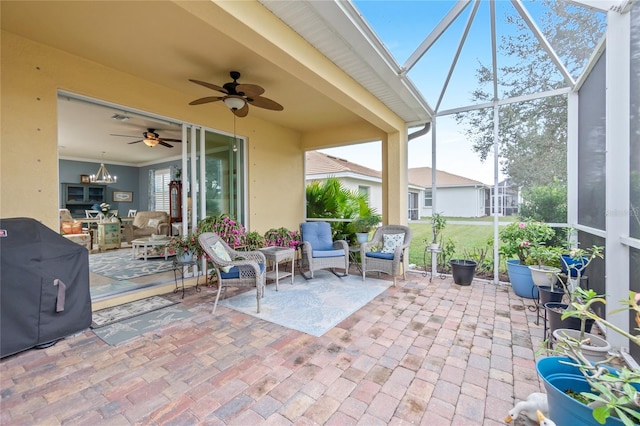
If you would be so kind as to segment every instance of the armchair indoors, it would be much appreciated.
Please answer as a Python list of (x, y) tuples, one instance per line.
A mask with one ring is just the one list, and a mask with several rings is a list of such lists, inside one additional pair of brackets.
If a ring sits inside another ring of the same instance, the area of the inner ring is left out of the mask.
[(305, 222), (300, 225), (301, 235), (302, 260), (308, 267), (312, 279), (314, 271), (322, 269), (330, 269), (337, 276), (338, 276), (333, 269), (337, 268), (345, 270), (343, 277), (348, 274), (349, 260), (349, 252), (348, 243), (343, 240), (333, 241), (331, 228), (329, 222)]
[(205, 232), (199, 235), (198, 240), (202, 250), (206, 253), (215, 269), (218, 282), (218, 289), (212, 312), (215, 313), (218, 301), (222, 290), (226, 291), (226, 287), (245, 287), (256, 288), (257, 307), (257, 313), (260, 313), (260, 300), (263, 295), (265, 283), (265, 266), (266, 260), (264, 254), (258, 251), (244, 251), (240, 252), (233, 249), (215, 233), (211, 232)]
[[(408, 226), (396, 225), (383, 225), (376, 229), (371, 241), (361, 244), (360, 251), (363, 280), (365, 279), (366, 272), (376, 271), (391, 275), (396, 286), (396, 279), (400, 265), (402, 265), (403, 279), (406, 280), (404, 261), (405, 251), (409, 247), (412, 236), (412, 231)], [(371, 250), (375, 247), (377, 251)]]
[(134, 239), (149, 237), (153, 234), (170, 236), (170, 229), (168, 213), (160, 211), (141, 211), (136, 214), (132, 223), (128, 223), (124, 225), (124, 233), (127, 243), (131, 243)]

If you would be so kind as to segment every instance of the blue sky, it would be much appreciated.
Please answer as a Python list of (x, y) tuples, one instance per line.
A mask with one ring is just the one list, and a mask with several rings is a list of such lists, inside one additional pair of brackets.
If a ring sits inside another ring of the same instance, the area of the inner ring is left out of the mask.
[[(456, 2), (449, 0), (426, 0), (404, 1), (372, 0), (353, 0), (356, 6), (401, 66), (453, 6)], [(489, 2), (482, 0), (439, 109), (441, 111), (471, 104), (471, 92), (478, 88), (475, 72), (480, 64), (491, 65), (491, 52)], [(430, 105), (435, 108), (471, 10), (469, 6), (464, 11), (408, 74)], [(440, 117), (437, 123), (437, 135), (438, 169), (487, 183), (492, 185), (494, 172), (493, 157), (482, 164), (452, 117)], [(376, 142), (321, 151), (379, 170), (381, 169), (380, 142)], [(409, 142), (409, 167), (431, 166), (431, 133)], [(514, 25), (505, 25), (505, 15), (516, 13), (510, 1), (496, 1), (496, 15), (498, 23), (497, 37), (515, 32)], [(538, 3), (526, 1), (527, 10), (536, 19), (545, 9)], [(498, 66), (506, 65), (511, 58), (498, 57)]]

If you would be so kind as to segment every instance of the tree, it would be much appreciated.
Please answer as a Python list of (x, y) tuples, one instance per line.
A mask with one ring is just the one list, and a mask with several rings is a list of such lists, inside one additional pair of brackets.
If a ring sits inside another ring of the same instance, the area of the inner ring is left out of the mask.
[[(358, 217), (365, 217), (376, 215), (375, 209), (369, 206), (367, 196), (356, 191), (352, 191), (344, 187), (336, 177), (330, 177), (323, 181), (315, 181), (307, 185), (306, 190), (307, 217), (312, 218), (321, 218), (354, 219)], [(348, 228), (348, 222), (331, 222), (331, 226), (335, 237), (346, 239), (353, 233)]]
[[(510, 177), (516, 185), (523, 187), (552, 184), (555, 180), (566, 182), (567, 97), (562, 95), (501, 106), (499, 110), (499, 142), (501, 171)], [(561, 74), (522, 19), (514, 15), (508, 15), (505, 21), (516, 26), (516, 34), (502, 36), (499, 49), (504, 56), (513, 59), (514, 63), (499, 67), (499, 84), (505, 88), (502, 97), (509, 98), (556, 89), (567, 86)], [(544, 0), (543, 5), (548, 9), (541, 17), (541, 29), (573, 77), (577, 77), (603, 33), (604, 21), (590, 11), (566, 2)], [(472, 141), (474, 150), (484, 161), (493, 151), (493, 108), (456, 114), (456, 121), (465, 127), (464, 133)], [(483, 89), (493, 81), (492, 70), (481, 64), (476, 73), (480, 88), (472, 93), (473, 102), (491, 102), (493, 94)]]

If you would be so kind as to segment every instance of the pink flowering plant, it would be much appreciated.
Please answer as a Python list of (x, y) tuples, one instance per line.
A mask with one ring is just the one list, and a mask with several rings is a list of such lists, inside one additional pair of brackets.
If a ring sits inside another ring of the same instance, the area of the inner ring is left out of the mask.
[(222, 214), (218, 216), (210, 216), (203, 219), (197, 224), (198, 233), (209, 232), (214, 232), (232, 248), (238, 247), (246, 245), (246, 237), (247, 231), (243, 225), (232, 217), (226, 214)]
[(532, 257), (532, 249), (534, 254), (538, 248), (545, 245), (553, 238), (555, 234), (552, 228), (545, 223), (532, 221), (514, 222), (501, 229), (499, 235), (501, 243), (500, 252), (507, 260), (517, 256), (521, 264), (532, 264), (536, 263)]
[(202, 251), (198, 241), (198, 238), (196, 234), (189, 233), (189, 234), (182, 236), (173, 236), (167, 245), (167, 247), (172, 254), (181, 255), (179, 254), (190, 252), (199, 257), (202, 253)]
[(282, 247), (297, 248), (301, 241), (300, 233), (297, 231), (291, 231), (286, 228), (282, 227), (280, 228), (272, 228), (267, 231), (264, 236), (266, 246), (275, 246)]

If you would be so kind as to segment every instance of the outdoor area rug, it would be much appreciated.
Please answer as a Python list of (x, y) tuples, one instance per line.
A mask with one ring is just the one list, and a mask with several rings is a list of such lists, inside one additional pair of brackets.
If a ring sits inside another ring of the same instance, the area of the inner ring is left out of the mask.
[(140, 315), (99, 328), (92, 330), (98, 337), (108, 344), (114, 346), (133, 339), (145, 333), (162, 328), (183, 319), (191, 317), (193, 313), (179, 305), (173, 305)]
[(146, 261), (142, 259), (132, 259), (132, 249), (122, 249), (93, 254), (89, 255), (89, 264), (90, 272), (118, 280), (125, 280), (169, 271), (173, 269), (173, 259), (165, 260), (164, 257), (158, 258), (150, 258)]
[(151, 296), (151, 297), (100, 310), (93, 312), (91, 328), (100, 328), (116, 322), (121, 321), (169, 306), (178, 303), (161, 296)]
[(256, 295), (255, 290), (247, 292), (219, 301), (219, 305), (228, 307), (241, 312), (293, 329), (319, 337), (365, 305), (388, 288), (394, 282), (369, 278), (363, 281), (361, 276), (351, 275), (339, 278), (328, 271), (314, 271), (314, 279), (306, 280), (297, 274), (293, 286), (288, 279), (280, 280), (279, 291), (275, 292), (275, 284), (268, 284), (264, 297), (261, 301), (261, 313), (256, 312)]

